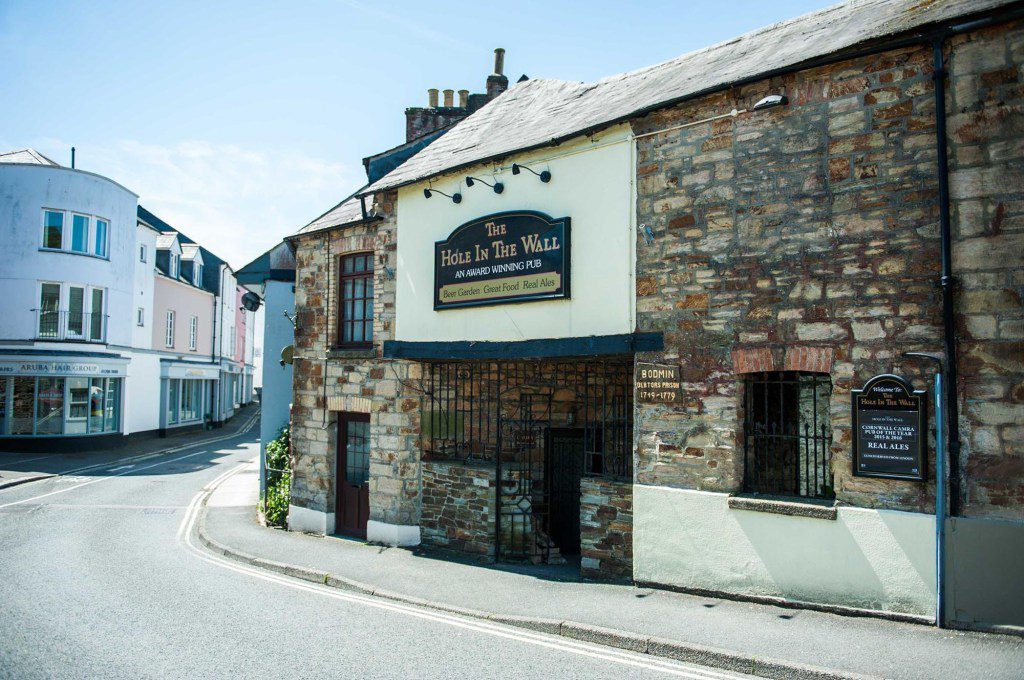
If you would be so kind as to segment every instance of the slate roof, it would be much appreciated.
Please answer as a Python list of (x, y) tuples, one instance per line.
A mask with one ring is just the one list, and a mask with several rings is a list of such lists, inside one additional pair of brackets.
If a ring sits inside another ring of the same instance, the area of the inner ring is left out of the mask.
[(13, 164), (25, 164), (40, 165), (56, 167), (61, 167), (60, 165), (37, 151), (30, 148), (19, 150), (4, 153), (0, 153), (0, 163)]
[[(219, 266), (224, 265), (231, 269), (227, 262), (162, 220), (140, 204), (137, 210), (138, 218), (155, 228), (160, 234), (176, 234), (184, 252), (185, 246), (189, 244), (197, 245), (201, 253), (204, 264), (202, 288), (219, 295), (220, 283)], [(170, 244), (161, 246), (161, 236), (157, 236), (157, 248), (167, 248)]]
[(359, 192), (363, 194), (398, 187), (515, 152), (556, 144), (589, 131), (594, 131), (673, 103), (722, 89), (738, 82), (755, 80), (824, 56), (844, 52), (864, 44), (1013, 4), (1015, 0), (853, 0), (744, 34), (736, 38), (648, 67), (589, 83), (544, 79), (528, 80), (513, 86), (392, 172)]
[(336, 227), (363, 220), (362, 203), (357, 196), (363, 191), (362, 189), (348, 197), (325, 213), (315, 219), (299, 230), (297, 234), (313, 232), (323, 229)]

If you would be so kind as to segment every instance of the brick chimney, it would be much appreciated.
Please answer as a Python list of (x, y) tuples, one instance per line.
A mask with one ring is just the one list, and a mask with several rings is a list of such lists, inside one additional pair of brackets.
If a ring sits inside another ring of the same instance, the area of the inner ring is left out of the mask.
[(421, 137), (456, 123), (471, 114), (508, 89), (508, 80), (504, 73), (504, 61), (505, 51), (502, 47), (494, 50), (494, 73), (486, 78), (486, 93), (471, 93), (467, 90), (458, 90), (459, 99), (457, 105), (454, 100), (455, 89), (443, 89), (443, 103), (439, 106), (438, 100), (439, 90), (435, 88), (428, 89), (428, 107), (411, 107), (406, 109), (406, 142), (410, 142)]

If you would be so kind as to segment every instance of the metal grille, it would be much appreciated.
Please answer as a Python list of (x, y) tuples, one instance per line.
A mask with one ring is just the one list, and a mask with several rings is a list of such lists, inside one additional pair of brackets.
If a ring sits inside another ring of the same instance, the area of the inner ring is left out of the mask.
[(831, 382), (827, 375), (792, 372), (772, 372), (747, 375), (744, 381), (744, 441), (745, 463), (744, 487), (746, 492), (816, 498), (834, 498), (830, 469), (831, 429), (829, 423), (829, 398), (831, 394)]
[(632, 358), (600, 361), (474, 361), (429, 363), (424, 376), (423, 433), (425, 459), (493, 462), (497, 481), (496, 554), (498, 558), (556, 562), (562, 553), (579, 550), (579, 481), (583, 474), (632, 479)]

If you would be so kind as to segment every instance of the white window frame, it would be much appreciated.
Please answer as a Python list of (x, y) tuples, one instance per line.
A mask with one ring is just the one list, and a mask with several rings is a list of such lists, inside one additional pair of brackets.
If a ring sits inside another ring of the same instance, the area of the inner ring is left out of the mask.
[[(90, 246), (90, 238), (92, 231), (91, 225), (92, 219), (90, 215), (74, 212), (70, 212), (71, 218), (69, 238), (66, 241), (66, 247), (63, 249), (71, 253), (83, 255), (91, 255)], [(75, 218), (82, 218), (86, 219), (84, 241), (84, 250), (74, 250), (74, 238)]]
[(179, 271), (180, 259), (178, 255), (170, 251), (169, 256), (169, 260), (168, 273), (171, 278), (178, 279)]
[(143, 307), (137, 307), (137, 326), (144, 327), (145, 315)]
[[(42, 208), (41, 244), (40, 248), (47, 251), (56, 252), (65, 250), (64, 245), (66, 241), (67, 231), (67, 211), (49, 208)], [(47, 213), (53, 213), (61, 215), (61, 245), (57, 248), (46, 246), (46, 230), (47, 229), (46, 218)]]
[(199, 263), (193, 263), (194, 275), (194, 283), (197, 287), (201, 287), (202, 283), (202, 272), (203, 266)]
[(139, 261), (143, 263), (147, 263), (147, 248), (146, 244), (140, 244), (139, 249)]
[(193, 351), (197, 350), (198, 321), (198, 316), (191, 316), (189, 328), (189, 349)]
[(165, 341), (165, 347), (170, 348), (174, 348), (174, 336), (175, 312), (172, 310), (167, 310), (166, 314)]
[[(93, 248), (90, 254), (100, 258), (109, 259), (109, 247), (111, 224), (109, 220), (101, 217), (92, 217), (92, 236), (91, 240)], [(102, 252), (100, 252), (99, 233), (99, 223), (101, 222), (105, 225), (104, 234), (104, 241), (102, 245)]]

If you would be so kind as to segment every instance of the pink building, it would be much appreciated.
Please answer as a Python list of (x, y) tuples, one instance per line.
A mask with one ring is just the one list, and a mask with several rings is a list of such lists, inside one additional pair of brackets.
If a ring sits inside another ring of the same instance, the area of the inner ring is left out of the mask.
[(216, 420), (216, 388), (219, 377), (219, 367), (215, 360), (215, 316), (216, 298), (214, 292), (204, 287), (204, 262), (201, 250), (195, 243), (182, 242), (176, 232), (163, 232), (157, 237), (153, 302), (152, 346), (160, 355), (160, 393), (161, 412), (160, 427), (162, 431), (189, 426), (200, 426)]

